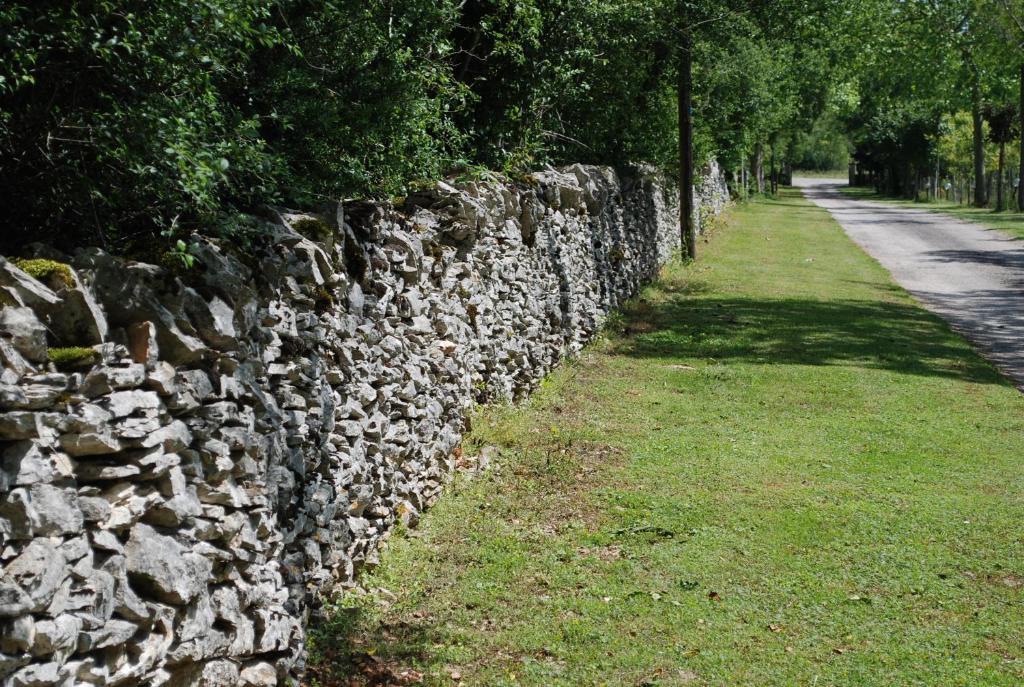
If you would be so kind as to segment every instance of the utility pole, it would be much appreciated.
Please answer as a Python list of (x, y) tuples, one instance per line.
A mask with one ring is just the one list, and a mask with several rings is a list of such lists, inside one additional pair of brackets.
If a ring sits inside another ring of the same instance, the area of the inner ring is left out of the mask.
[(681, 244), (687, 258), (691, 260), (697, 260), (697, 238), (694, 220), (693, 193), (694, 174), (693, 165), (692, 81), (692, 40), (688, 30), (683, 32), (678, 71), (678, 101), (679, 155), (680, 170), (679, 175), (679, 201)]

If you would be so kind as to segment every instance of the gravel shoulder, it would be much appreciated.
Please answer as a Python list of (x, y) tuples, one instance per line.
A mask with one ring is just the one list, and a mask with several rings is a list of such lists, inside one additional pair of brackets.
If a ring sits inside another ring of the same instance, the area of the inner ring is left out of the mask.
[(894, 279), (929, 309), (942, 317), (972, 342), (977, 349), (1020, 387), (1024, 389), (1024, 241), (984, 227), (930, 211), (896, 207), (885, 204), (846, 197), (839, 192), (840, 180), (798, 178), (793, 181), (810, 201), (829, 211), (852, 239), (891, 273)]

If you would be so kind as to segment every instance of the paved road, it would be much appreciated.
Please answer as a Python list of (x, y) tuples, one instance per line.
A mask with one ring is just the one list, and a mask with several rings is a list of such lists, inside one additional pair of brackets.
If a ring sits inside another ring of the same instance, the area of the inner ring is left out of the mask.
[(926, 307), (944, 318), (971, 341), (977, 349), (1024, 389), (1024, 242), (997, 231), (991, 230), (941, 214), (845, 197), (837, 190), (842, 181), (816, 179), (795, 179), (794, 183), (813, 202), (829, 211), (856, 243), (888, 269), (898, 283), (920, 300)]

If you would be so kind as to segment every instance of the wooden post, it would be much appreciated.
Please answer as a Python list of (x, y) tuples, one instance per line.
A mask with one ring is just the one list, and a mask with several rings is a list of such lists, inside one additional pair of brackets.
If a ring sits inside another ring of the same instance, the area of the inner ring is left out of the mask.
[(697, 242), (693, 203), (693, 183), (694, 179), (693, 160), (692, 91), (692, 41), (688, 32), (683, 34), (678, 71), (678, 110), (680, 174), (679, 182), (680, 204), (679, 202), (681, 243), (685, 256), (692, 260), (697, 260)]

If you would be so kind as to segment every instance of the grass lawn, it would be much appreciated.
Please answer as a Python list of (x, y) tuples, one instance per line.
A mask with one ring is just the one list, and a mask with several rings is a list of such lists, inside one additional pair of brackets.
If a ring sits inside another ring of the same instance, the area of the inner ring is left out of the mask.
[(525, 407), (485, 409), (476, 418), (466, 451), (489, 444), (500, 449), (493, 469), (474, 480), (455, 483), (416, 530), (394, 538), (379, 567), (363, 578), (369, 593), (344, 597), (313, 633), (311, 685), (633, 686), (706, 685), (794, 686), (1019, 686), (1024, 679), (1024, 398), (939, 320), (919, 307), (844, 235), (828, 214), (787, 189), (782, 198), (738, 208), (712, 238), (695, 266), (675, 265), (625, 311), (613, 332), (552, 376)]
[[(999, 229), (1020, 238), (1024, 238), (1024, 213), (1011, 211), (997, 213), (990, 209), (976, 208), (945, 201), (918, 202), (881, 195), (872, 188), (866, 187), (843, 187), (839, 190), (847, 195), (868, 200), (882, 201), (899, 205), (944, 213), (962, 219), (978, 223), (989, 228)], [(1008, 189), (1008, 197), (1012, 197), (1016, 190)]]

